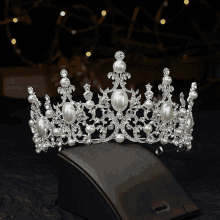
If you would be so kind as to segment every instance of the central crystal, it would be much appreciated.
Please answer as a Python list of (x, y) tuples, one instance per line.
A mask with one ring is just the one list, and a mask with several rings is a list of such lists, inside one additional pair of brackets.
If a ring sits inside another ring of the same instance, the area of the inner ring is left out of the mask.
[(113, 107), (116, 111), (123, 111), (127, 108), (128, 104), (128, 97), (126, 93), (127, 92), (125, 92), (121, 89), (117, 89), (117, 90), (113, 92), (111, 99), (111, 103)]

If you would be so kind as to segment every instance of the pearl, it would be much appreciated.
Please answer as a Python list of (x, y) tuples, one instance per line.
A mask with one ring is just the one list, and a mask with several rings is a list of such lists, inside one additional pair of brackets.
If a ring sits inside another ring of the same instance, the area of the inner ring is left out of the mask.
[(33, 126), (34, 125), (34, 121), (33, 120), (29, 120), (28, 124), (30, 125), (28, 126)]
[(143, 131), (146, 133), (150, 133), (152, 130), (152, 126), (149, 124), (148, 124), (144, 126)]
[(187, 152), (192, 148), (192, 144), (190, 144), (186, 146), (186, 150)]
[(173, 118), (176, 118), (178, 116), (178, 112), (174, 111), (176, 112), (173, 112)]
[(116, 142), (120, 143), (124, 141), (124, 135), (122, 134), (117, 134), (115, 139), (116, 141)]
[(128, 97), (126, 92), (125, 92), (121, 89), (116, 89), (118, 90), (114, 91), (111, 97), (111, 103), (113, 107), (116, 111), (123, 111), (127, 108), (128, 102)]
[(69, 139), (68, 142), (69, 146), (74, 146), (75, 145), (75, 141), (73, 139)]
[(190, 96), (192, 99), (196, 99), (198, 97), (198, 93), (196, 91), (192, 91), (190, 94)]
[(92, 134), (95, 130), (95, 126), (93, 125), (87, 125), (86, 130), (86, 131), (88, 134)]
[(45, 114), (47, 118), (51, 118), (53, 114), (53, 111), (51, 110), (47, 110)]
[(45, 126), (44, 121), (42, 117), (38, 117), (40, 118), (37, 118), (36, 123), (37, 130), (40, 136), (44, 136), (45, 134)]
[(164, 102), (161, 108), (161, 121), (162, 119), (163, 123), (167, 123), (171, 120), (173, 111), (173, 108), (170, 102)]
[(123, 73), (126, 69), (126, 65), (124, 61), (115, 61), (113, 65), (113, 70), (117, 73)]
[(88, 100), (85, 104), (85, 106), (89, 109), (93, 107), (94, 106), (94, 102), (92, 100)]
[(186, 133), (189, 133), (191, 131), (192, 125), (192, 119), (190, 115), (189, 115), (186, 120), (187, 128), (186, 129)]
[(185, 116), (187, 114), (187, 110), (185, 108), (181, 108), (180, 110), (180, 114), (181, 116)]
[(164, 76), (163, 79), (163, 83), (167, 84), (165, 85), (170, 85), (172, 82), (172, 78), (169, 76)]
[(179, 136), (181, 136), (183, 132), (182, 129), (176, 129), (176, 134)]
[(168, 139), (166, 138), (162, 138), (160, 142), (162, 142), (160, 143), (164, 145), (168, 143)]
[(72, 103), (68, 102), (65, 102), (62, 108), (62, 112), (64, 121), (69, 124), (73, 123), (75, 121), (76, 117), (76, 112), (74, 107)]
[(64, 87), (68, 87), (70, 83), (69, 79), (67, 78), (62, 78), (60, 81), (61, 86)]
[(35, 149), (35, 152), (39, 154), (41, 151), (40, 149)]
[(150, 100), (146, 100), (144, 104), (145, 107), (148, 108), (152, 108), (153, 106), (153, 102)]
[(33, 137), (32, 139), (35, 144), (39, 144), (40, 142), (40, 138)]
[(55, 128), (53, 131), (54, 136), (60, 136), (61, 134), (61, 129), (59, 128)]
[(60, 147), (62, 146), (62, 142), (60, 142), (56, 145)]
[(28, 100), (30, 103), (34, 103), (36, 100), (35, 96), (34, 95), (30, 95), (28, 96)]

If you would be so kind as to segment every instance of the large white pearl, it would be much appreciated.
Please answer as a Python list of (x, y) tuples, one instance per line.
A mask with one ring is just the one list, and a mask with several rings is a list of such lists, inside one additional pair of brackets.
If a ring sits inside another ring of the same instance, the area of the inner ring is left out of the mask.
[(161, 108), (161, 121), (162, 119), (163, 123), (167, 123), (171, 120), (173, 111), (173, 108), (170, 102), (164, 102)]
[(115, 61), (113, 65), (113, 70), (117, 73), (123, 73), (126, 69), (126, 65), (124, 61)]
[(126, 92), (125, 92), (121, 89), (116, 89), (118, 90), (114, 91), (111, 97), (111, 103), (113, 107), (116, 111), (123, 111), (127, 108), (128, 102), (128, 97)]
[(152, 130), (152, 126), (149, 124), (148, 124), (144, 126), (143, 131), (146, 133), (150, 133)]
[(59, 128), (55, 128), (53, 131), (54, 136), (58, 137), (59, 136), (61, 135), (61, 129)]
[(30, 103), (34, 103), (36, 100), (35, 96), (34, 95), (30, 95), (28, 96), (28, 100)]
[(187, 114), (187, 110), (185, 108), (181, 108), (180, 110), (180, 114), (181, 116), (185, 116)]
[(71, 146), (75, 145), (75, 141), (73, 139), (69, 139), (68, 142), (69, 146)]
[(95, 130), (95, 126), (93, 125), (87, 125), (86, 127), (86, 131), (88, 134), (92, 134)]
[(92, 100), (88, 100), (85, 104), (85, 106), (89, 109), (93, 107), (94, 106), (94, 102)]
[(124, 141), (124, 135), (122, 134), (117, 134), (115, 139), (116, 141), (116, 142), (120, 143)]
[(166, 85), (170, 85), (172, 82), (172, 78), (169, 76), (165, 76), (163, 77), (163, 81)]
[(186, 120), (187, 128), (186, 129), (186, 133), (189, 133), (191, 130), (193, 122), (191, 116), (189, 115)]
[(53, 111), (51, 110), (47, 110), (45, 114), (47, 118), (51, 118), (53, 114)]
[(153, 102), (150, 100), (146, 100), (144, 104), (145, 107), (148, 108), (152, 108), (153, 106)]
[(70, 124), (74, 122), (76, 118), (76, 114), (75, 109), (72, 103), (68, 102), (65, 102), (62, 108), (62, 112), (64, 121), (69, 124)]
[(68, 87), (70, 83), (69, 79), (67, 78), (62, 78), (60, 81), (61, 86), (64, 87)]
[(198, 93), (195, 91), (194, 91), (190, 93), (190, 97), (193, 99), (196, 99), (198, 97)]
[(40, 136), (44, 136), (45, 134), (45, 129), (44, 131), (45, 127), (44, 121), (42, 117), (38, 117), (40, 118), (37, 118), (36, 123), (37, 130)]

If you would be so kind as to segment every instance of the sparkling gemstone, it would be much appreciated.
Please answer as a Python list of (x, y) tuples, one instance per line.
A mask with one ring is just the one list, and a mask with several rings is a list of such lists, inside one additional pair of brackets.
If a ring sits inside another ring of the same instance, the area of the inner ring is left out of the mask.
[(161, 121), (162, 119), (163, 123), (167, 123), (171, 120), (173, 111), (173, 108), (170, 102), (164, 102), (161, 108)]
[(128, 97), (126, 92), (125, 92), (121, 89), (116, 89), (118, 90), (114, 91), (111, 97), (111, 103), (113, 107), (116, 111), (123, 111), (127, 108), (128, 102)]
[(74, 122), (76, 117), (76, 114), (75, 109), (72, 103), (68, 102), (65, 102), (62, 108), (63, 120), (64, 118), (65, 122), (69, 124)]
[(44, 121), (42, 117), (38, 117), (40, 118), (37, 118), (36, 123), (37, 130), (40, 136), (44, 136), (45, 134), (45, 126)]

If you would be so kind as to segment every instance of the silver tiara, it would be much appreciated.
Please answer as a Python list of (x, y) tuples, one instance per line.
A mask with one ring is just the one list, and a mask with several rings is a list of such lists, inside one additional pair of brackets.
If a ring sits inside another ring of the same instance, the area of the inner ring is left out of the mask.
[[(36, 154), (42, 151), (47, 152), (48, 148), (58, 146), (60, 151), (63, 145), (73, 146), (76, 142), (88, 145), (103, 142), (107, 142), (113, 139), (120, 144), (126, 139), (135, 142), (152, 144), (159, 141), (164, 145), (170, 142), (179, 148), (184, 148), (188, 152), (191, 148), (192, 134), (194, 122), (192, 113), (193, 99), (199, 97), (196, 91), (197, 87), (196, 81), (192, 83), (188, 99), (188, 110), (186, 110), (184, 96), (182, 92), (180, 96), (181, 107), (171, 100), (171, 93), (175, 89), (171, 86), (172, 78), (169, 76), (170, 72), (168, 68), (163, 69), (164, 76), (162, 84), (157, 87), (163, 92), (163, 98), (156, 103), (152, 101), (153, 93), (151, 90), (152, 86), (149, 84), (145, 85), (147, 90), (145, 93), (146, 100), (143, 105), (140, 103), (141, 95), (137, 97), (139, 90), (135, 92), (133, 89), (129, 90), (125, 87), (125, 80), (132, 76), (126, 72), (126, 65), (123, 60), (125, 56), (123, 52), (119, 51), (115, 54), (116, 61), (114, 62), (113, 67), (114, 72), (108, 72), (108, 79), (112, 78), (114, 87), (111, 89), (108, 88), (104, 91), (100, 88), (102, 96), (98, 95), (99, 103), (95, 104), (92, 100), (93, 94), (90, 90), (90, 85), (86, 83), (84, 86), (85, 92), (83, 93), (86, 103), (73, 101), (71, 91), (75, 92), (75, 87), (72, 85), (67, 77), (67, 70), (62, 69), (60, 73), (62, 78), (60, 81), (61, 87), (58, 88), (58, 92), (62, 95), (61, 99), (63, 100), (61, 104), (54, 105), (52, 110), (49, 96), (45, 95), (45, 104), (46, 112), (44, 117), (40, 110), (41, 103), (36, 96), (32, 87), (28, 86), (28, 91), (29, 95), (28, 100), (31, 104), (31, 108), (29, 124), (34, 135), (33, 139), (36, 149)], [(87, 108), (93, 117), (89, 120), (94, 122), (89, 124), (85, 121), (89, 118), (83, 108)], [(99, 139), (93, 139), (92, 134), (96, 131), (100, 131)], [(102, 112), (102, 118), (96, 117), (96, 110), (99, 108)], [(138, 118), (136, 114), (142, 108), (144, 117)], [(133, 130), (133, 137), (128, 134), (125, 130)], [(139, 133), (143, 129), (145, 137), (141, 138)], [(80, 123), (84, 126), (86, 134), (83, 134)], [(113, 130), (112, 134), (107, 137), (107, 130)], [(105, 127), (106, 119), (110, 120), (110, 125)], [(129, 101), (127, 93), (132, 93), (131, 99)], [(147, 115), (151, 111), (153, 116), (149, 119)], [(130, 123), (133, 117), (134, 128)], [(64, 144), (63, 138), (68, 138)], [(108, 93), (112, 93), (110, 100)], [(121, 89), (117, 89), (120, 83)], [(138, 122), (144, 125), (137, 125)]]

